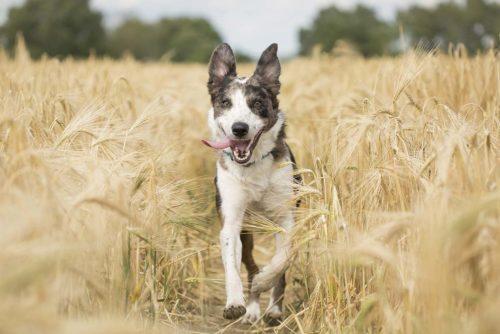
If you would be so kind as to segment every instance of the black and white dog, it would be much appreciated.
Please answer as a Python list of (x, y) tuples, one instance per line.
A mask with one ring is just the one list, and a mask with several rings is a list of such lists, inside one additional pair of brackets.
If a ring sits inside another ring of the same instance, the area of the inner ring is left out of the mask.
[[(227, 300), (223, 315), (227, 319), (234, 319), (244, 316), (244, 322), (255, 323), (260, 317), (259, 296), (262, 292), (272, 289), (270, 301), (263, 319), (270, 324), (278, 324), (281, 318), (285, 284), (285, 272), (288, 266), (292, 228), (294, 224), (292, 196), (293, 198), (293, 182), (300, 182), (300, 177), (294, 175), (295, 159), (285, 141), (285, 116), (279, 109), (278, 95), (280, 90), (279, 78), (281, 69), (277, 54), (277, 44), (270, 45), (261, 55), (254, 73), (251, 77), (239, 77), (236, 72), (235, 58), (229, 44), (221, 44), (214, 51), (210, 60), (208, 88), (211, 97), (212, 107), (209, 111), (208, 123), (212, 133), (213, 140), (202, 140), (207, 145), (220, 151), (217, 163), (217, 175), (215, 179), (217, 208), (223, 225), (220, 235), (220, 244), (225, 273), (225, 281)], [(253, 258), (253, 235), (244, 229), (244, 221), (249, 210), (262, 214), (281, 228), (282, 232), (276, 234), (276, 252), (270, 263), (260, 271)], [(249, 300), (246, 306), (240, 274), (241, 261), (246, 266), (250, 288)]]

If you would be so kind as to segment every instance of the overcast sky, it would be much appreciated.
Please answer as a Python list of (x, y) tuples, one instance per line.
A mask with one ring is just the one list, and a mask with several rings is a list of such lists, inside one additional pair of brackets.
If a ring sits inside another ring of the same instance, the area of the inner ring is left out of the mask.
[[(362, 3), (375, 9), (380, 18), (387, 20), (393, 19), (397, 10), (416, 4), (424, 6), (434, 6), (442, 0), (296, 0), (128, 0), (91, 0), (92, 6), (104, 13), (106, 25), (113, 26), (117, 24), (126, 17), (137, 17), (149, 21), (153, 21), (161, 17), (188, 16), (200, 16), (208, 19), (215, 27), (225, 41), (232, 45), (235, 49), (255, 57), (268, 45), (273, 42), (278, 42), (280, 56), (288, 56), (295, 54), (299, 48), (298, 32), (301, 27), (307, 27), (311, 23), (319, 9), (332, 4), (342, 8), (351, 8), (357, 4)], [(4, 21), (9, 7), (20, 4), (24, 0), (0, 0), (0, 22)], [(460, 3), (464, 0), (454, 0)]]

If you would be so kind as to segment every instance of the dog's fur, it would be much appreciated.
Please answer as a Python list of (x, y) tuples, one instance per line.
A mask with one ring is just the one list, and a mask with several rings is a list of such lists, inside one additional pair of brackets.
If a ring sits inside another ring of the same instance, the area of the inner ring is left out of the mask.
[[(292, 230), (294, 223), (293, 210), (295, 206), (291, 201), (293, 196), (293, 182), (300, 182), (300, 177), (294, 176), (295, 160), (291, 151), (285, 141), (285, 117), (279, 106), (278, 96), (280, 88), (279, 78), (281, 70), (277, 54), (277, 44), (272, 44), (262, 53), (253, 76), (246, 78), (237, 76), (235, 58), (229, 45), (221, 44), (214, 51), (210, 60), (208, 88), (212, 103), (212, 107), (209, 111), (208, 123), (214, 140), (222, 142), (231, 140), (231, 146), (220, 150), (217, 165), (217, 175), (215, 179), (217, 208), (223, 225), (220, 234), (220, 244), (225, 273), (227, 300), (223, 315), (227, 319), (234, 319), (244, 316), (244, 322), (254, 323), (260, 318), (259, 294), (272, 288), (269, 305), (264, 315), (264, 320), (271, 324), (279, 323), (283, 311), (282, 307), (285, 287), (285, 272), (288, 266)], [(262, 214), (277, 224), (283, 230), (275, 236), (276, 252), (269, 264), (260, 271), (253, 258), (253, 235), (244, 229), (244, 221), (249, 210)], [(246, 305), (240, 275), (241, 261), (247, 269), (250, 288), (250, 296)], [(248, 124), (248, 133), (242, 138), (235, 138), (233, 126), (237, 121)], [(251, 143), (246, 149), (239, 151), (238, 144), (243, 139)]]

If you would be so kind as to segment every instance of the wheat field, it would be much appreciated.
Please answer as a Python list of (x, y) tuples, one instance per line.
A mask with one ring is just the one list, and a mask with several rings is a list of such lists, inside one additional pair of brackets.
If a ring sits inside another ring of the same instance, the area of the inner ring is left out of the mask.
[[(396, 58), (365, 59), (352, 56), (316, 55), (283, 63), (281, 106), (288, 118), (288, 141), (297, 158), (304, 183), (297, 195), (303, 202), (296, 215), (293, 258), (285, 298), (286, 317), (280, 327), (268, 328), (261, 322), (253, 326), (223, 320), (224, 286), (218, 243), (219, 224), (215, 210), (213, 182), (215, 154), (199, 142), (208, 136), (206, 113), (209, 107), (206, 66), (138, 62), (132, 59), (32, 60), (21, 42), (12, 58), (0, 52), (0, 333), (187, 333), (191, 332), (370, 333), (497, 333), (500, 325), (500, 56), (493, 51), (469, 57), (460, 46), (445, 53), (412, 51)], [(273, 233), (279, 230), (270, 222), (257, 217), (250, 223), (256, 236), (257, 262), (262, 266), (272, 255)], [(254, 65), (240, 65), (239, 74), (251, 75)]]

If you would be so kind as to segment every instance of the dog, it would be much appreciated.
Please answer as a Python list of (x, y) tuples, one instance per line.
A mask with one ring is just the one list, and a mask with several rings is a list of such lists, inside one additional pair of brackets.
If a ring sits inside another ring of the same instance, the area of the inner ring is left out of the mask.
[[(262, 54), (251, 77), (241, 77), (237, 76), (235, 56), (230, 46), (224, 43), (216, 47), (212, 54), (209, 64), (209, 79), (207, 84), (212, 106), (208, 113), (208, 122), (213, 140), (202, 140), (206, 145), (218, 151), (215, 182), (217, 211), (222, 222), (222, 228), (220, 232), (220, 245), (225, 274), (225, 284), (227, 299), (223, 315), (224, 319), (236, 319), (242, 317), (244, 323), (254, 323), (260, 319), (259, 295), (263, 292), (271, 289), (271, 297), (263, 318), (269, 325), (276, 325), (280, 323), (283, 311), (283, 300), (286, 283), (285, 274), (289, 264), (292, 231), (294, 224), (293, 212), (296, 204), (292, 203), (294, 192), (294, 183), (301, 183), (301, 177), (294, 174), (296, 162), (291, 150), (285, 141), (285, 115), (279, 108), (278, 95), (280, 91), (280, 81), (281, 67), (277, 54), (278, 47), (276, 43), (270, 45)], [(276, 251), (269, 264), (260, 271), (252, 255), (254, 243), (252, 233), (243, 227), (249, 211), (258, 212), (278, 225), (282, 232), (275, 234)], [(248, 274), (249, 292), (248, 304), (245, 303), (243, 287), (240, 277), (241, 261), (245, 266)]]

